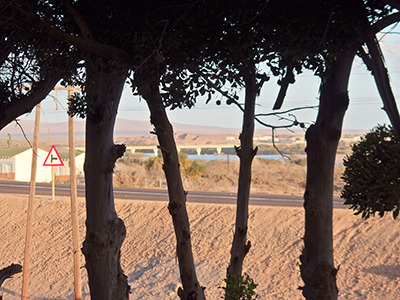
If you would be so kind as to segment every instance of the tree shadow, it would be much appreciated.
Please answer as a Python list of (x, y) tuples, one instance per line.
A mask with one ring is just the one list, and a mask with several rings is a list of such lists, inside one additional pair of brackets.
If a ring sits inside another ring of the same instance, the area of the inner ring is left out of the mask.
[(362, 272), (383, 276), (385, 276), (389, 279), (393, 279), (400, 278), (400, 265), (376, 265), (378, 266), (373, 266), (368, 268), (364, 268)]
[(128, 284), (132, 284), (133, 282), (137, 280), (141, 277), (148, 271), (149, 271), (158, 265), (160, 262), (158, 258), (153, 257), (147, 260), (144, 260), (140, 262), (135, 266), (134, 270), (130, 273), (128, 275), (129, 281), (128, 279)]
[(20, 293), (16, 292), (6, 288), (2, 287), (0, 287), (0, 295), (4, 294), (3, 293), (17, 297), (19, 297), (17, 296), (21, 297)]

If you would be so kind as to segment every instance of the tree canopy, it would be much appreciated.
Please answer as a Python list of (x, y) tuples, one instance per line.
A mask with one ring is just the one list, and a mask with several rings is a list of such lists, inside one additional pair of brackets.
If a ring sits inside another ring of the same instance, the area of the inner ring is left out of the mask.
[(400, 207), (400, 171), (399, 167), (400, 161), (400, 143), (394, 135), (392, 127), (384, 125), (379, 125), (369, 132), (357, 143), (352, 146), (352, 153), (345, 158), (343, 163), (345, 168), (342, 178), (345, 183), (341, 196), (345, 200), (344, 204), (349, 206), (354, 210), (356, 215), (361, 214), (362, 218), (366, 219), (377, 214), (382, 218), (386, 212), (392, 212), (395, 219), (398, 216)]
[[(313, 241), (305, 247), (302, 265), (308, 295), (327, 295), (325, 287), (329, 287), (333, 295), (337, 295), (336, 273), (329, 241), (322, 245), (320, 238), (330, 231), (331, 198), (330, 173), (344, 114), (348, 104), (347, 84), (353, 58), (358, 53), (376, 75), (387, 77), (375, 35), (380, 22), (393, 14), (397, 1), (389, 1), (393, 6), (377, 0), (334, 1), (278, 0), (235, 1), (185, 0), (162, 1), (158, 0), (138, 1), (119, 0), (108, 2), (55, 0), (37, 1), (22, 0), (14, 1), (0, 0), (0, 25), (2, 29), (0, 57), (1, 69), (0, 79), (1, 113), (9, 113), (8, 122), (26, 110), (25, 104), (31, 107), (61, 79), (69, 83), (82, 85), (84, 97), (71, 99), (72, 112), (87, 117), (87, 150), (89, 154), (85, 164), (87, 211), (87, 237), (84, 246), (93, 298), (122, 293), (120, 298), (127, 298), (128, 285), (119, 264), (119, 252), (125, 233), (123, 222), (118, 219), (113, 205), (112, 186), (112, 173), (114, 161), (124, 152), (124, 146), (113, 144), (113, 127), (124, 82), (128, 76), (133, 89), (146, 99), (152, 115), (151, 119), (160, 143), (170, 195), (169, 209), (173, 218), (177, 239), (177, 251), (179, 262), (186, 260), (180, 267), (184, 291), (180, 288), (179, 295), (182, 299), (204, 299), (203, 290), (197, 281), (191, 252), (189, 223), (185, 206), (186, 196), (180, 177), (179, 163), (172, 129), (164, 108), (193, 107), (199, 96), (208, 96), (207, 102), (217, 90), (229, 98), (228, 102), (240, 105), (236, 94), (238, 89), (246, 88), (246, 100), (251, 99), (251, 108), (247, 112), (245, 125), (249, 130), (248, 139), (242, 144), (251, 150), (241, 156), (252, 159), (255, 154), (252, 143), (255, 98), (271, 75), (277, 76), (281, 89), (273, 109), (280, 109), (288, 87), (303, 69), (310, 69), (321, 78), (321, 112), (316, 123), (307, 133), (309, 166), (314, 172), (313, 179), (305, 194), (305, 209), (312, 214), (306, 218), (316, 234), (306, 229), (307, 241)], [(386, 81), (378, 86), (389, 102), (386, 109), (399, 117)], [(20, 90), (21, 85), (31, 85), (32, 91)], [(328, 277), (321, 273), (321, 268), (328, 271)], [(320, 227), (314, 220), (323, 219)], [(11, 110), (14, 104), (19, 110)], [(27, 101), (34, 95), (34, 101)]]

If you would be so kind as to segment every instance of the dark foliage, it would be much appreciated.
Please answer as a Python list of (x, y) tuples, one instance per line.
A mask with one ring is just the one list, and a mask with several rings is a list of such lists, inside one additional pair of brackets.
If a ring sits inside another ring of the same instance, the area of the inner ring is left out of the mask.
[(342, 177), (345, 183), (341, 197), (345, 200), (345, 204), (349, 205), (354, 210), (356, 215), (361, 214), (366, 219), (378, 213), (381, 218), (387, 212), (392, 211), (394, 219), (398, 216), (400, 205), (400, 142), (396, 139), (390, 126), (379, 125), (370, 132), (366, 134), (364, 138), (352, 147), (353, 153), (344, 159), (345, 172)]

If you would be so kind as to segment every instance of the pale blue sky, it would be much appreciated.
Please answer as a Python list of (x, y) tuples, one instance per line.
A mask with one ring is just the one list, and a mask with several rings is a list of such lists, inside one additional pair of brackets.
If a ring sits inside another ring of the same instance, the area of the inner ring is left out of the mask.
[[(381, 124), (389, 122), (385, 112), (381, 109), (382, 105), (373, 78), (367, 70), (364, 64), (357, 58), (354, 62), (349, 87), (350, 105), (345, 117), (344, 130), (367, 130), (379, 123)], [(195, 108), (170, 111), (168, 113), (172, 123), (177, 123), (223, 127), (241, 128), (242, 114), (235, 106), (226, 106), (224, 100), (221, 106), (215, 105), (215, 100), (206, 105), (203, 100), (199, 100)], [(296, 83), (290, 86), (282, 110), (290, 109), (294, 107), (318, 105), (318, 97), (319, 79), (311, 73), (306, 73), (296, 77)], [(383, 37), (382, 45), (390, 75), (395, 98), (400, 99), (400, 34), (393, 33)], [(141, 121), (149, 121), (149, 113), (145, 101), (139, 101), (138, 97), (132, 96), (130, 88), (126, 85), (123, 95), (118, 116), (120, 118)], [(58, 99), (63, 107), (59, 106), (59, 110), (55, 110), (54, 98), (48, 96), (42, 103), (42, 112), (41, 121), (46, 122), (62, 122), (67, 121), (66, 106), (66, 92), (58, 91)], [(276, 83), (276, 78), (272, 78), (269, 82), (265, 84), (258, 102), (257, 113), (270, 113), (278, 91), (278, 87)], [(317, 110), (308, 110), (295, 113), (299, 121), (312, 122), (316, 119)], [(265, 121), (277, 125), (281, 124), (275, 119), (269, 119)], [(34, 120), (34, 113), (26, 116), (20, 118)], [(398, 105), (400, 108), (400, 100), (397, 100)], [(55, 91), (51, 94), (55, 97)]]

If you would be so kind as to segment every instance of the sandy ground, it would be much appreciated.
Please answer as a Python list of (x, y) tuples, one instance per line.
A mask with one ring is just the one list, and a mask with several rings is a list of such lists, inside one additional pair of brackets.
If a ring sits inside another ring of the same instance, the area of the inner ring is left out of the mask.
[[(334, 212), (335, 265), (340, 265), (338, 276), (338, 285), (340, 289), (340, 299), (400, 299), (400, 223), (389, 216), (363, 221), (349, 211), (341, 209)], [(179, 285), (177, 261), (174, 252), (174, 237), (170, 218), (165, 203), (116, 200), (118, 215), (124, 220), (127, 227), (127, 237), (122, 250), (122, 264), (132, 289), (130, 299), (177, 299), (176, 290)], [(244, 268), (259, 285), (257, 291), (260, 299), (303, 299), (297, 287), (302, 284), (299, 276), (298, 259), (302, 246), (303, 224), (303, 210), (298, 208), (263, 207), (251, 206), (249, 236), (253, 245), (246, 259)], [(55, 201), (41, 195), (35, 200), (31, 274), (29, 290), (30, 299), (74, 299), (70, 207), (69, 198), (57, 197)], [(219, 299), (223, 291), (217, 287), (222, 284), (229, 258), (230, 243), (233, 234), (234, 206), (220, 205), (188, 204), (192, 231), (192, 241), (199, 280), (205, 286), (207, 299)], [(1, 239), (0, 250), (2, 268), (14, 262), (23, 264), (23, 258), (26, 224), (27, 196), (4, 195), (0, 196)], [(5, 300), (21, 298), (22, 275), (18, 274), (14, 278), (6, 280), (0, 290)], [(84, 240), (84, 223), (85, 215), (83, 199), (79, 199), (80, 241)], [(86, 271), (82, 267), (83, 297), (90, 300)]]

